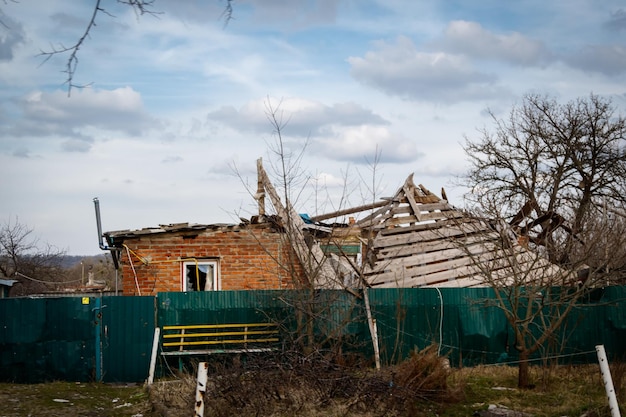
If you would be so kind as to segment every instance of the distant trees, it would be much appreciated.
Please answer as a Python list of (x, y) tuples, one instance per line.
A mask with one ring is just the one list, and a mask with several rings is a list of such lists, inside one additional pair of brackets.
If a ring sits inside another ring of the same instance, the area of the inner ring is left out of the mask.
[(22, 296), (78, 288), (84, 285), (97, 286), (111, 290), (115, 289), (115, 269), (110, 255), (78, 256), (66, 256), (65, 252), (47, 244), (41, 244), (33, 234), (34, 230), (19, 222), (17, 218), (13, 221), (9, 220), (0, 225), (0, 278), (18, 281), (13, 286), (10, 292), (10, 296)]
[(103, 253), (103, 254), (91, 256), (75, 256), (75, 261), (70, 265), (66, 266), (66, 280), (73, 285), (77, 286), (81, 285), (104, 286), (111, 291), (116, 289), (116, 281), (115, 268), (110, 253)]
[(22, 224), (16, 218), (15, 222), (10, 220), (0, 226), (0, 272), (4, 277), (18, 281), (11, 290), (11, 295), (25, 295), (55, 289), (64, 279), (64, 269), (62, 264), (65, 253), (49, 245), (40, 245), (38, 241), (33, 235), (33, 230)]

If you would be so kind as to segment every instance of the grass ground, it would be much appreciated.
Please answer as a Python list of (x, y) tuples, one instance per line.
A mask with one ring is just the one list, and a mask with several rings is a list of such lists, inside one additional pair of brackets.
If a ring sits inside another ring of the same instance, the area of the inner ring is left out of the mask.
[[(518, 390), (516, 386), (517, 370), (511, 367), (499, 366), (451, 369), (447, 377), (447, 394), (429, 397), (421, 395), (404, 397), (395, 405), (386, 398), (400, 392), (391, 389), (385, 394), (382, 381), (386, 387), (386, 378), (394, 373), (389, 370), (360, 372), (358, 379), (346, 381), (352, 384), (359, 384), (377, 394), (366, 407), (357, 405), (365, 391), (349, 391), (347, 385), (334, 385), (344, 387), (350, 395), (340, 392), (334, 397), (325, 397), (321, 387), (334, 387), (325, 379), (319, 385), (307, 385), (302, 379), (294, 378), (290, 383), (289, 392), (272, 383), (268, 377), (259, 381), (254, 374), (244, 373), (235, 375), (237, 379), (247, 380), (255, 391), (248, 391), (244, 384), (238, 385), (228, 378), (223, 377), (223, 384), (215, 387), (220, 392), (210, 393), (207, 399), (207, 416), (249, 415), (282, 416), (427, 416), (456, 417), (476, 415), (494, 405), (537, 416), (605, 417), (610, 415), (598, 365), (547, 367), (532, 368), (532, 376), (537, 386), (530, 390)], [(195, 384), (193, 376), (157, 381), (149, 391), (138, 385), (110, 385), (106, 384), (57, 382), (31, 385), (13, 384), (0, 384), (0, 416), (140, 416), (147, 417), (192, 415)], [(619, 393), (623, 385), (620, 371), (616, 367), (614, 381)], [(254, 397), (250, 392), (257, 392), (260, 396)], [(325, 374), (319, 374), (317, 378), (324, 379)], [(415, 378), (415, 373), (410, 373), (409, 378)], [(276, 404), (260, 404), (272, 401)], [(270, 393), (275, 387), (278, 391)]]

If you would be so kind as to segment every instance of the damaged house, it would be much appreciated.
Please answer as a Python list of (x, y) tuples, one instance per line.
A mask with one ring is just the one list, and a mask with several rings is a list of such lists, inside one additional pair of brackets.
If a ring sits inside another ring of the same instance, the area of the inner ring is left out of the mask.
[[(258, 216), (235, 225), (172, 224), (155, 228), (106, 232), (102, 235), (120, 268), (123, 295), (148, 295), (160, 292), (185, 291), (284, 289), (306, 286), (317, 288), (461, 287), (485, 286), (494, 279), (508, 281), (520, 270), (530, 271), (538, 277), (549, 275), (566, 275), (564, 271), (528, 250), (525, 244), (509, 225), (499, 226), (468, 215), (448, 203), (442, 189), (442, 199), (421, 185), (415, 185), (411, 174), (393, 196), (370, 204), (309, 217), (297, 214), (288, 201), (283, 203), (259, 160), (257, 164), (258, 176)], [(266, 215), (265, 201), (268, 196), (276, 214)]]

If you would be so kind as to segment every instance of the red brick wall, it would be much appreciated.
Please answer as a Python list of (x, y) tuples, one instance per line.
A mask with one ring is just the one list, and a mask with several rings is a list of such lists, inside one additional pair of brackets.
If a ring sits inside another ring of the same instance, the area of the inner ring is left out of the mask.
[[(159, 292), (183, 291), (182, 270), (182, 261), (199, 260), (217, 260), (219, 264), (218, 271), (219, 287), (224, 290), (282, 289), (293, 288), (293, 278), (294, 274), (285, 269), (294, 264), (295, 256), (283, 234), (274, 231), (267, 226), (255, 225), (244, 228), (235, 227), (201, 231), (195, 237), (179, 232), (157, 233), (139, 237), (125, 238), (123, 243), (130, 249), (131, 266), (126, 248), (122, 252), (122, 290), (124, 295), (138, 295), (137, 286), (141, 295), (153, 295)], [(301, 268), (296, 264), (297, 274), (301, 274)]]

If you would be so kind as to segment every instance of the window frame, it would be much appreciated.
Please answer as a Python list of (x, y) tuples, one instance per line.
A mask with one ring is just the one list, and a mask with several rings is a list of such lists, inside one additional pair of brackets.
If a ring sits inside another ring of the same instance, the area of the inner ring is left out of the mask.
[[(219, 265), (219, 259), (196, 259), (198, 260), (185, 261), (181, 263), (181, 286), (183, 292), (191, 292), (214, 291), (221, 291), (221, 285)], [(213, 273), (213, 285), (212, 289), (208, 290), (194, 290), (192, 286), (192, 288), (188, 288), (187, 272), (189, 266), (196, 268), (195, 267), (196, 265), (200, 266), (205, 265), (211, 265)]]

